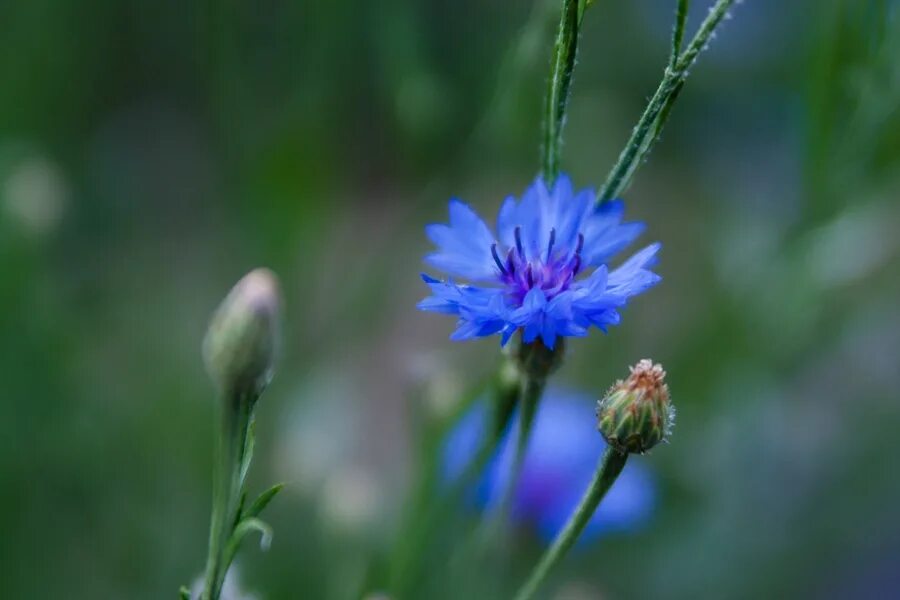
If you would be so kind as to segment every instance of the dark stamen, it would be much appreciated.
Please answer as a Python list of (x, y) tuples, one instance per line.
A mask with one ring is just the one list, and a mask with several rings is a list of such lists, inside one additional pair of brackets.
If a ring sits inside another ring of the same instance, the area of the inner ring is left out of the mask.
[(515, 275), (516, 267), (514, 259), (514, 250), (510, 249), (507, 256), (506, 263), (507, 268), (510, 275)]
[(497, 243), (493, 243), (491, 247), (491, 253), (494, 260), (503, 275), (507, 275), (508, 273), (501, 260), (498, 254), (497, 247)]
[(584, 235), (580, 232), (578, 236), (575, 252), (572, 262), (572, 272), (573, 276), (577, 274), (581, 266), (582, 262), (581, 252), (582, 252), (584, 244)]
[(522, 259), (524, 259), (524, 254), (522, 241), (521, 236), (521, 227), (517, 226), (514, 231), (515, 240), (517, 252)]
[(551, 228), (549, 241), (547, 251), (547, 262), (549, 263), (551, 255), (555, 241), (556, 236), (556, 232), (555, 228)]
[(525, 274), (528, 287), (531, 288), (534, 286), (534, 281), (532, 267), (530, 263), (529, 264)]

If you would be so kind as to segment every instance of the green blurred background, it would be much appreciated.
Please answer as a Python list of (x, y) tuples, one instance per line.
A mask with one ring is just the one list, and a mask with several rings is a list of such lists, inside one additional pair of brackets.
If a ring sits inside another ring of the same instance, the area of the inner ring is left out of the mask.
[[(459, 345), (446, 341), (453, 322), (414, 310), (426, 290), (417, 276), (428, 247), (422, 225), (445, 218), (448, 197), (459, 195), (490, 216), (507, 193), (520, 193), (537, 171), (540, 109), (558, 0), (415, 0), (185, 3), (172, 0), (13, 0), (0, 3), (0, 461), (0, 595), (4, 598), (170, 598), (203, 569), (210, 497), (214, 398), (198, 353), (208, 316), (232, 283), (253, 266), (266, 265), (280, 273), (286, 301), (286, 354), (260, 409), (252, 490), (279, 479), (290, 484), (267, 512), (276, 536), (268, 554), (247, 543), (239, 559), (242, 586), (263, 598), (357, 598), (390, 549), (416, 462), (416, 430), (447, 413), (467, 381), (489, 370), (497, 354), (496, 339)], [(692, 73), (661, 142), (627, 194), (630, 216), (649, 222), (644, 241), (663, 240), (662, 285), (633, 303), (618, 329), (573, 342), (560, 380), (598, 395), (635, 360), (649, 355), (666, 364), (680, 416), (672, 443), (644, 462), (657, 473), (661, 502), (649, 528), (607, 538), (569, 560), (547, 591), (552, 598), (888, 598), (900, 587), (900, 478), (897, 473), (900, 369), (900, 2), (865, 0), (751, 0), (738, 7)], [(597, 1), (587, 15), (563, 158), (564, 167), (582, 186), (600, 184), (663, 70), (675, 0)], [(540, 552), (538, 542), (521, 534), (502, 585), (513, 585)], [(457, 543), (439, 535), (425, 558), (437, 582)], [(491, 580), (490, 569), (473, 569), (466, 578)], [(698, 0), (690, 23), (696, 27), (706, 7)]]

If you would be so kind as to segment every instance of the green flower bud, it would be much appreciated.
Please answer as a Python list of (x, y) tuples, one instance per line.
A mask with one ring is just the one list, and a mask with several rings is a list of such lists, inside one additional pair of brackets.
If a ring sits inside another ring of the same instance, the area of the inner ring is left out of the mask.
[(277, 278), (270, 270), (259, 268), (247, 274), (234, 286), (213, 315), (203, 345), (203, 353), (207, 370), (211, 378), (223, 394), (258, 396), (271, 380), (279, 343), (280, 295)]
[(626, 380), (617, 382), (597, 405), (598, 428), (609, 445), (622, 453), (644, 453), (660, 442), (665, 441), (674, 422), (674, 409), (671, 405), (668, 387), (664, 382), (665, 372), (660, 364), (654, 364), (650, 359), (644, 359), (630, 369), (631, 373)]

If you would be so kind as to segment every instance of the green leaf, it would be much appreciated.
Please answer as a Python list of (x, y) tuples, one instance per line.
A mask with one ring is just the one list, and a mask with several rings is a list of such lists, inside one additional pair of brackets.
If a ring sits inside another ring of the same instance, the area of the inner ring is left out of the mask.
[(269, 549), (273, 535), (273, 530), (267, 523), (257, 518), (248, 518), (241, 521), (241, 522), (235, 530), (233, 536), (238, 544), (248, 533), (255, 531), (261, 534), (260, 542), (260, 548), (265, 551)]
[(248, 519), (258, 517), (276, 495), (284, 488), (285, 484), (283, 483), (279, 483), (260, 494), (244, 514), (243, 517)]
[(182, 586), (179, 591), (179, 600), (191, 600), (191, 595), (190, 591), (186, 586)]

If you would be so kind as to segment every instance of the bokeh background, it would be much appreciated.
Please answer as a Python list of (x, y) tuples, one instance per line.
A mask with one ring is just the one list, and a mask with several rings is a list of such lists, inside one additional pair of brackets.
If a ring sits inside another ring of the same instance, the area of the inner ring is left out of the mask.
[[(281, 275), (286, 305), (285, 356), (260, 409), (252, 490), (281, 479), (290, 484), (266, 514), (277, 532), (268, 554), (247, 543), (239, 558), (240, 587), (260, 598), (355, 598), (379, 584), (421, 464), (420, 446), (473, 382), (497, 364), (497, 340), (458, 345), (447, 341), (453, 322), (414, 310), (426, 290), (418, 277), (428, 245), (422, 226), (445, 218), (447, 199), (457, 194), (491, 217), (504, 195), (521, 192), (537, 171), (540, 111), (558, 0), (415, 0), (185, 3), (172, 0), (20, 0), (0, 3), (0, 592), (4, 598), (170, 598), (204, 566), (216, 402), (198, 353), (208, 316), (235, 280), (252, 267), (266, 264)], [(886, 598), (900, 585), (900, 478), (897, 474), (900, 368), (900, 4), (874, 0), (750, 0), (739, 6), (693, 71), (660, 143), (626, 195), (630, 217), (649, 223), (643, 241), (663, 240), (662, 285), (631, 303), (619, 328), (574, 342), (558, 381), (596, 398), (636, 360), (648, 356), (665, 363), (679, 412), (672, 444), (639, 461), (653, 475), (658, 501), (646, 527), (609, 534), (578, 550), (546, 590), (551, 598)], [(587, 15), (563, 158), (564, 168), (583, 186), (600, 184), (663, 71), (674, 0), (597, 1)], [(450, 579), (447, 568), (477, 516), (461, 507), (423, 552), (429, 583), (408, 597), (461, 597), (454, 585), (465, 580), (468, 597), (504, 597), (537, 557), (542, 541), (526, 529), (515, 532), (502, 561), (473, 564)], [(690, 21), (695, 28), (707, 3), (697, 0)]]

